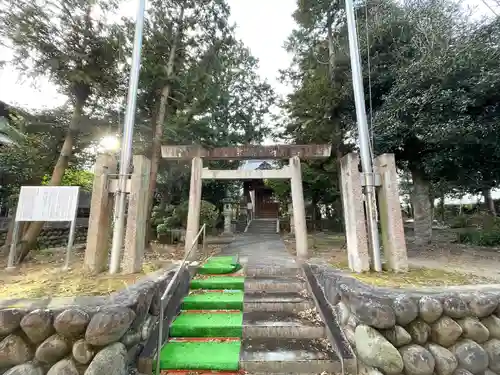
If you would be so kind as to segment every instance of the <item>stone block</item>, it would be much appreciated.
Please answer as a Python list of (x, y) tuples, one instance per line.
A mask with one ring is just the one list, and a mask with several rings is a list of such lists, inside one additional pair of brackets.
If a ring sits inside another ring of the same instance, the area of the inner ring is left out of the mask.
[(406, 245), (399, 196), (398, 177), (396, 168), (395, 159), (393, 154), (383, 154), (375, 158), (375, 171), (380, 174), (381, 180), (381, 186), (377, 188), (377, 192), (379, 207), (379, 216), (382, 232), (382, 243), (385, 257), (389, 269), (398, 272), (404, 272), (408, 270), (408, 262)]
[(148, 213), (148, 194), (151, 164), (150, 160), (141, 155), (135, 155), (133, 158), (134, 171), (131, 177), (129, 200), (128, 206), (124, 256), (122, 264), (122, 270), (125, 274), (136, 273), (142, 271), (142, 266), (145, 248), (146, 228)]
[(369, 271), (370, 267), (370, 260), (368, 248), (367, 232), (366, 228), (364, 208), (364, 199), (362, 191), (361, 180), (359, 169), (359, 155), (351, 153), (344, 156), (341, 160), (341, 176), (342, 184), (341, 188), (344, 211), (345, 227), (349, 266), (352, 271), (357, 272), (362, 272)]

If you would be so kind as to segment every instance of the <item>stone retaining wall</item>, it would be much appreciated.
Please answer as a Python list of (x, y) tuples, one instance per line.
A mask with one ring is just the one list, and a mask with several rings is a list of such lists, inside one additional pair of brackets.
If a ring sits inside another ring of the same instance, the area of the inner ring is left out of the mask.
[(500, 286), (472, 286), (441, 288), (428, 288), (420, 290), (380, 288), (367, 285), (341, 272), (323, 264), (311, 264), (311, 269), (332, 308), (344, 335), (355, 351), (358, 361), (360, 373), (395, 375), (403, 374), (410, 375), (500, 375)]
[[(69, 237), (70, 228), (43, 228), (38, 238), (38, 245), (40, 249), (59, 247), (66, 247)], [(75, 244), (82, 243), (86, 243), (87, 231), (87, 226), (77, 226), (75, 233)], [(0, 230), (0, 246), (4, 245), (7, 234), (7, 230)]]
[[(104, 297), (51, 298), (32, 300), (20, 300), (0, 301), (0, 375), (54, 375), (58, 374), (73, 375), (126, 375), (129, 366), (134, 365), (146, 342), (153, 341), (160, 311), (159, 297), (173, 276), (175, 269), (159, 271), (146, 276), (137, 283), (123, 290)], [(179, 303), (181, 296), (174, 297), (178, 294), (185, 294), (189, 287), (189, 273), (187, 269), (179, 278), (179, 283), (175, 290), (173, 303)], [(175, 314), (175, 309), (166, 309)]]

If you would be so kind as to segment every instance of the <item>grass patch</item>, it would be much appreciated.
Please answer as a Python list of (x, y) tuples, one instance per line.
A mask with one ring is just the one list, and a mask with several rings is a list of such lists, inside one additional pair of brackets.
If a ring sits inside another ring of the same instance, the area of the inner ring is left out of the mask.
[[(49, 297), (96, 296), (104, 296), (125, 288), (135, 283), (145, 275), (169, 266), (175, 261), (183, 258), (184, 254), (183, 246), (171, 246), (163, 245), (154, 247), (146, 253), (142, 271), (136, 274), (126, 275), (121, 274), (109, 275), (106, 271), (97, 275), (86, 272), (83, 267), (84, 248), (75, 247), (70, 270), (66, 271), (61, 270), (64, 264), (65, 254), (65, 248), (47, 249), (32, 252), (29, 259), (13, 271), (6, 272), (6, 259), (0, 260), (0, 299), (15, 299)], [(209, 255), (218, 251), (218, 247), (214, 246), (209, 251)]]
[(363, 273), (359, 274), (355, 273), (349, 273), (355, 278), (365, 283), (376, 286), (393, 287), (420, 287), (443, 286), (451, 286), (477, 284), (489, 284), (495, 282), (487, 278), (474, 276), (457, 272), (451, 272), (437, 269), (417, 268), (412, 268), (406, 273), (396, 273), (385, 271), (380, 273), (372, 272)]
[(94, 275), (84, 271), (81, 265), (73, 265), (72, 269), (68, 271), (62, 271), (60, 267), (33, 265), (22, 267), (18, 270), (12, 272), (1, 271), (0, 290), (0, 299), (23, 298), (38, 298), (46, 296), (55, 297), (66, 297), (78, 295), (89, 296), (108, 295), (118, 290), (123, 289), (135, 282), (146, 274), (159, 270), (159, 266), (150, 263), (146, 263), (143, 268), (142, 272), (129, 275), (110, 275), (105, 272), (100, 274)]
[(405, 273), (397, 273), (389, 271), (384, 271), (380, 273), (370, 271), (360, 274), (351, 272), (348, 266), (347, 254), (343, 253), (341, 254), (335, 254), (330, 262), (332, 267), (347, 271), (353, 277), (363, 282), (374, 286), (411, 288), (439, 286), (451, 286), (477, 284), (489, 284), (496, 283), (496, 281), (485, 277), (468, 274), (456, 271), (449, 271), (441, 269), (412, 267)]
[[(385, 271), (381, 273), (369, 272), (361, 274), (353, 273), (349, 270), (347, 252), (344, 234), (321, 232), (319, 233), (312, 233), (308, 235), (308, 241), (311, 257), (318, 257), (326, 261), (337, 269), (344, 270), (355, 278), (365, 283), (376, 286), (412, 288), (438, 286), (449, 286), (499, 283), (492, 277), (485, 277), (478, 274), (469, 273), (465, 270), (460, 269), (454, 270), (453, 265), (445, 262), (443, 264), (443, 269), (433, 265), (427, 268), (413, 267), (406, 273), (396, 273)], [(285, 238), (288, 250), (295, 255), (295, 246), (294, 237)], [(436, 257), (429, 257), (429, 264), (438, 263), (432, 260)], [(426, 261), (425, 254), (418, 258)], [(455, 238), (454, 232), (452, 232), (451, 239)]]

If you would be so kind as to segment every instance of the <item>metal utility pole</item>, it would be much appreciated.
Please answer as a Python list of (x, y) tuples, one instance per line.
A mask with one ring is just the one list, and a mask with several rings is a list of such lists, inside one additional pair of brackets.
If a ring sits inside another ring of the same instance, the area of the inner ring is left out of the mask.
[(141, 60), (141, 55), (143, 34), (144, 18), (146, 0), (139, 0), (135, 29), (134, 43), (128, 93), (126, 114), (125, 116), (121, 148), (119, 173), (118, 180), (118, 189), (115, 204), (116, 219), (113, 230), (113, 237), (109, 273), (116, 274), (119, 270), (121, 252), (124, 240), (125, 215), (126, 207), (126, 189), (131, 158), (133, 133), (135, 117), (137, 92)]
[(366, 112), (361, 64), (353, 0), (345, 0), (347, 20), (349, 43), (350, 56), (357, 122), (362, 170), (364, 176), (367, 217), (369, 236), (369, 243), (371, 247), (372, 259), (374, 270), (378, 272), (382, 271), (378, 228), (377, 221), (376, 191), (370, 147), (370, 138)]

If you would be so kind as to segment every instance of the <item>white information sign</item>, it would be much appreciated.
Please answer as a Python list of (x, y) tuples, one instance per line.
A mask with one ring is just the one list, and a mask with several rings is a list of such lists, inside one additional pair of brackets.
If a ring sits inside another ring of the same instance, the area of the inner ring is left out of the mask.
[(16, 212), (14, 228), (8, 261), (7, 269), (11, 269), (15, 267), (20, 222), (71, 222), (70, 230), (66, 253), (66, 259), (64, 269), (69, 269), (71, 254), (71, 250), (73, 245), (75, 234), (76, 215), (78, 206), (79, 190), (79, 186), (23, 186), (21, 189)]
[(59, 222), (70, 222), (74, 221), (78, 204), (79, 190), (79, 186), (23, 186), (21, 189), (16, 214), (16, 221), (21, 222), (25, 221), (29, 222), (36, 221)]

